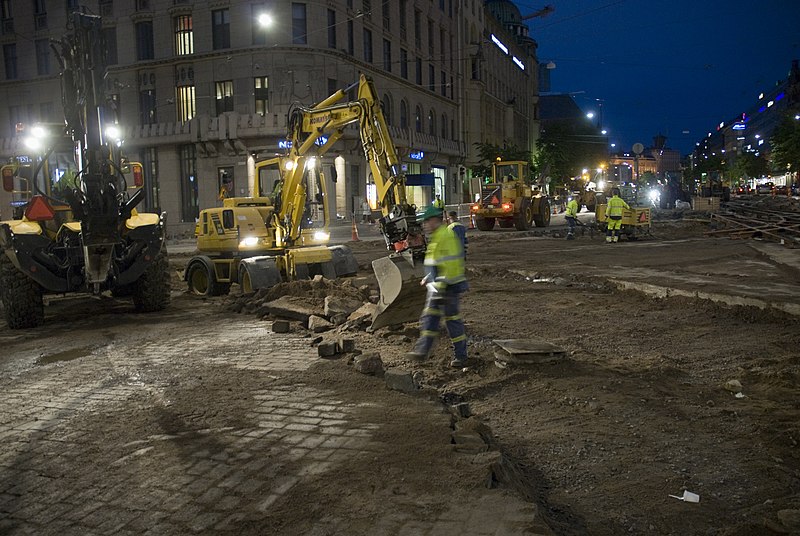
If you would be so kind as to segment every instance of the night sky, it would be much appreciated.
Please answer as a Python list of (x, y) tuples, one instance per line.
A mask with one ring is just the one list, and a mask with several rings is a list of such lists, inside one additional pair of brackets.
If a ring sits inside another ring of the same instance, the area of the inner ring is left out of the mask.
[(524, 16), (550, 4), (556, 9), (546, 17), (529, 20), (530, 34), (539, 43), (538, 56), (541, 63), (556, 62), (556, 69), (551, 71), (551, 91), (561, 93), (575, 93), (576, 102), (586, 111), (598, 110), (598, 99), (602, 100), (603, 127), (609, 130), (610, 141), (627, 150), (637, 141), (650, 146), (654, 135), (661, 133), (668, 137), (667, 146), (689, 153), (695, 143), (722, 121), (728, 121), (754, 104), (760, 92), (787, 78), (792, 59), (800, 59), (800, 0), (520, 0), (515, 2)]

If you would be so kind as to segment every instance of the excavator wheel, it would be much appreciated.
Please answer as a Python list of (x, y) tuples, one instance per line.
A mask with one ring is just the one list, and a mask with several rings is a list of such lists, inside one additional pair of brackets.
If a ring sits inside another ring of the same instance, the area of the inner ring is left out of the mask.
[(2, 297), (6, 322), (11, 329), (21, 329), (37, 327), (44, 322), (43, 292), (41, 287), (34, 281), (18, 270), (4, 252), (0, 249), (0, 293)]
[(162, 310), (170, 304), (170, 278), (168, 256), (165, 247), (158, 254), (139, 279), (135, 282), (132, 295), (135, 309), (140, 312), (150, 312)]
[(496, 219), (494, 218), (490, 218), (476, 217), (476, 225), (479, 230), (484, 231), (490, 231), (494, 228)]
[(226, 283), (218, 282), (212, 267), (202, 262), (198, 261), (191, 264), (187, 273), (187, 278), (189, 290), (192, 294), (208, 296), (218, 296), (228, 294), (232, 283)]

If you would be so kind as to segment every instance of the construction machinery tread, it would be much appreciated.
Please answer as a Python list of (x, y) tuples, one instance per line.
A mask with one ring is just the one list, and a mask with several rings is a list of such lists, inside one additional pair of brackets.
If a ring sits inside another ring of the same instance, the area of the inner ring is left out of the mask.
[(6, 322), (11, 329), (21, 329), (37, 327), (44, 322), (43, 292), (41, 286), (16, 268), (9, 258), (0, 249), (0, 293), (2, 297)]
[(142, 312), (151, 312), (165, 309), (170, 304), (170, 292), (171, 286), (167, 251), (164, 247), (158, 254), (139, 279), (135, 283), (133, 291), (133, 301), (136, 310)]

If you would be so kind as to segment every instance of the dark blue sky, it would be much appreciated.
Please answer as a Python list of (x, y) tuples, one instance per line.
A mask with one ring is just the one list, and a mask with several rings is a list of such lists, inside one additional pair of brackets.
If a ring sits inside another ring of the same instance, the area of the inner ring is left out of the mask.
[(728, 121), (755, 103), (759, 93), (786, 77), (793, 59), (800, 59), (800, 0), (514, 0), (524, 16), (550, 3), (556, 10), (546, 17), (529, 20), (531, 35), (539, 43), (538, 56), (541, 63), (556, 62), (556, 69), (551, 71), (552, 92), (574, 92), (577, 103), (585, 110), (597, 110), (597, 99), (603, 100), (603, 125), (608, 128), (611, 141), (627, 150), (636, 142), (651, 145), (653, 136), (661, 132), (668, 137), (667, 145), (686, 153), (721, 121)]

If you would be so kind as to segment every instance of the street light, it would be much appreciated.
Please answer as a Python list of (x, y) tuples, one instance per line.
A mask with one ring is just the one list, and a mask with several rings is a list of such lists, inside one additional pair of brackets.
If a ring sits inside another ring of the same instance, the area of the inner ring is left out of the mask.
[(588, 112), (586, 115), (587, 118), (589, 119), (593, 119), (595, 116), (594, 112)]
[(259, 25), (265, 28), (271, 27), (273, 23), (273, 19), (271, 15), (267, 13), (260, 13), (257, 18)]
[(604, 128), (601, 132), (602, 135), (605, 135), (609, 132), (605, 129)]

